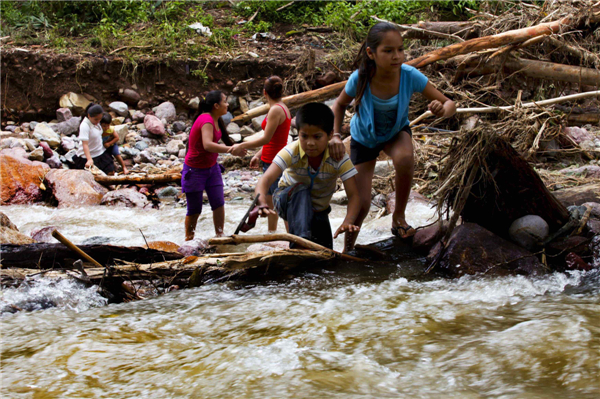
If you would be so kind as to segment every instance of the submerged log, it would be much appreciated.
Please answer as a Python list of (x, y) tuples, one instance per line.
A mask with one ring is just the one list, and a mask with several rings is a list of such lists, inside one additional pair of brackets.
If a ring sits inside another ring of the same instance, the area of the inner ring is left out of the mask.
[[(79, 259), (78, 255), (62, 244), (36, 243), (25, 245), (2, 245), (2, 256), (1, 263), (3, 268), (9, 267), (43, 269), (56, 268), (71, 268), (73, 260)], [(144, 263), (181, 259), (183, 255), (175, 253), (137, 247), (126, 247), (110, 245), (78, 245), (81, 250), (103, 265), (112, 264), (117, 259), (125, 261)]]

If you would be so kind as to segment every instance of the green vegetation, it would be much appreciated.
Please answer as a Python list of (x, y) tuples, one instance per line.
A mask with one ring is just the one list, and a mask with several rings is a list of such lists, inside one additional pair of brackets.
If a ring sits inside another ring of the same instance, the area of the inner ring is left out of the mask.
[[(169, 57), (188, 57), (197, 59), (220, 49), (234, 48), (239, 37), (248, 37), (257, 32), (267, 32), (281, 23), (293, 25), (328, 26), (354, 40), (360, 40), (374, 22), (370, 17), (376, 15), (381, 18), (400, 23), (414, 23), (433, 14), (439, 17), (455, 18), (459, 15), (465, 15), (465, 7), (479, 9), (480, 2), (473, 0), (453, 0), (425, 1), (414, 0), (394, 1), (300, 1), (292, 3), (288, 1), (239, 1), (233, 6), (227, 1), (175, 1), (157, 0), (147, 1), (125, 0), (69, 1), (0, 1), (0, 28), (2, 36), (9, 35), (15, 44), (24, 45), (44, 44), (59, 51), (91, 51), (108, 53), (118, 49), (121, 53), (152, 54)], [(214, 33), (208, 39), (187, 26), (197, 22), (209, 28)], [(208, 11), (226, 7), (232, 8), (223, 13), (224, 18), (218, 27)], [(251, 22), (241, 25), (236, 24), (241, 19), (249, 19), (252, 15), (256, 15)], [(278, 12), (280, 7), (290, 4)]]

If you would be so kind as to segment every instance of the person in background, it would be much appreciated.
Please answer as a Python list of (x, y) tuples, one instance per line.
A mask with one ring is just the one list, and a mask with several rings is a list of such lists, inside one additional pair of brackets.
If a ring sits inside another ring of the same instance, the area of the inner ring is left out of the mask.
[(79, 169), (90, 168), (93, 164), (108, 175), (113, 175), (116, 169), (114, 163), (113, 157), (108, 153), (103, 145), (102, 138), (103, 131), (100, 122), (103, 116), (104, 112), (103, 108), (97, 104), (90, 103), (87, 107), (79, 126), (79, 137), (80, 142), (76, 151), (76, 155), (73, 158), (74, 168)]
[[(225, 94), (218, 90), (212, 90), (204, 97), (199, 106), (199, 113), (191, 129), (181, 178), (182, 190), (186, 195), (187, 203), (187, 212), (185, 220), (185, 230), (186, 242), (194, 238), (198, 219), (202, 211), (203, 194), (205, 190), (213, 213), (213, 220), (216, 236), (222, 236), (225, 218), (223, 185), (221, 165), (217, 163), (218, 153), (230, 153), (236, 156), (244, 156), (247, 151), (238, 145), (234, 145), (227, 133), (222, 117), (227, 113), (228, 105)], [(218, 144), (220, 139), (225, 144)]]
[(102, 136), (103, 145), (108, 153), (117, 159), (122, 168), (123, 174), (128, 174), (129, 172), (120, 153), (118, 144), (119, 138), (118, 134), (114, 130), (111, 125), (112, 119), (111, 115), (107, 113), (104, 113), (100, 123), (103, 131)]

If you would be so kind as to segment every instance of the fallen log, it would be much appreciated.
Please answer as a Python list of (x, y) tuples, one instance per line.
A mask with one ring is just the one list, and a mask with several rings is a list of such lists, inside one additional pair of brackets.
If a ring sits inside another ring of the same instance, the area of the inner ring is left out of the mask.
[(510, 73), (517, 73), (529, 77), (537, 79), (543, 79), (568, 82), (591, 86), (600, 87), (600, 70), (569, 65), (533, 60), (511, 58), (505, 61), (497, 59), (492, 62), (486, 62), (471, 68), (467, 68), (462, 71), (461, 75), (484, 75), (496, 73), (501, 69)]
[[(508, 31), (500, 34), (472, 39), (438, 49), (415, 59), (406, 62), (406, 64), (417, 68), (422, 68), (434, 62), (451, 58), (459, 55), (502, 46), (509, 44), (520, 43), (537, 36), (558, 33), (576, 21), (575, 17), (566, 17), (557, 21), (544, 23), (531, 27)], [(335, 97), (342, 91), (347, 81), (343, 81), (322, 88), (290, 96), (284, 97), (283, 102), (290, 108), (295, 108), (312, 101), (321, 101)], [(269, 111), (269, 105), (265, 104), (236, 117), (231, 121), (242, 124), (258, 116), (265, 114)], [(600, 21), (600, 6), (595, 5), (588, 22), (593, 23)]]
[(582, 126), (588, 124), (600, 124), (600, 113), (583, 113), (581, 114), (570, 114), (567, 118), (568, 124), (578, 125)]
[[(34, 243), (36, 244), (19, 245), (3, 244), (1, 264), (3, 268), (11, 267), (40, 269), (59, 268), (71, 268), (73, 260), (79, 257), (63, 244), (55, 243)], [(118, 259), (125, 261), (143, 263), (158, 262), (166, 260), (174, 260), (183, 258), (182, 254), (138, 247), (126, 247), (110, 245), (79, 245), (78, 247), (85, 253), (103, 265), (112, 264)]]
[(143, 175), (118, 175), (112, 176), (104, 175), (106, 176), (94, 175), (94, 179), (99, 183), (105, 185), (132, 184), (163, 184), (177, 182), (181, 181), (181, 173), (175, 173), (173, 174), (165, 174)]

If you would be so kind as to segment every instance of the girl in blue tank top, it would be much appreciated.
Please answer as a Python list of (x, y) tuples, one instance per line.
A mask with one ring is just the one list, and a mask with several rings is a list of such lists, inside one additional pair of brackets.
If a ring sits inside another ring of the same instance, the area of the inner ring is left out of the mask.
[(360, 226), (369, 211), (371, 200), (371, 187), (377, 157), (382, 150), (392, 159), (395, 170), (396, 203), (392, 223), (392, 233), (404, 239), (415, 234), (415, 229), (408, 224), (405, 217), (405, 211), (412, 183), (414, 168), (414, 158), (411, 132), (408, 119), (408, 105), (413, 92), (421, 92), (430, 102), (428, 109), (438, 117), (451, 117), (456, 111), (455, 104), (434, 87), (423, 74), (413, 67), (403, 64), (405, 58), (402, 37), (397, 27), (389, 23), (378, 23), (371, 28), (354, 63), (357, 70), (353, 72), (333, 107), (335, 117), (334, 136), (329, 143), (331, 156), (335, 159), (341, 158), (346, 150), (339, 135), (346, 107), (354, 100), (355, 113), (350, 123), (351, 137), (351, 159), (358, 172), (356, 176), (361, 198), (361, 211), (355, 223)]

